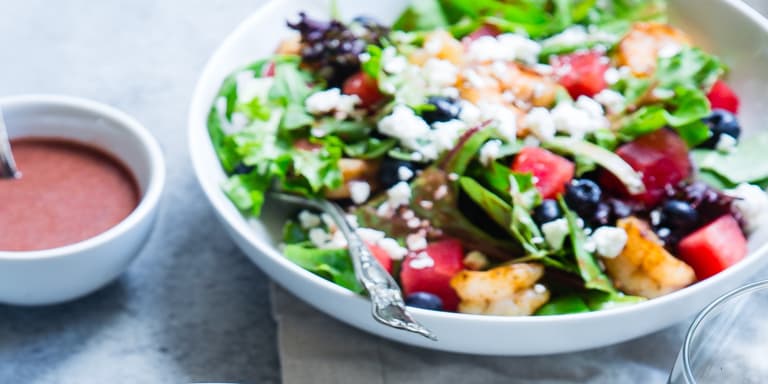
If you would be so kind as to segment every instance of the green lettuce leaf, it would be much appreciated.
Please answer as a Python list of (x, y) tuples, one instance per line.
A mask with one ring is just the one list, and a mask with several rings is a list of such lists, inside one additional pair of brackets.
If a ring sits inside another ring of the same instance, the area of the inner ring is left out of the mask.
[(713, 173), (727, 187), (731, 187), (741, 183), (760, 183), (768, 178), (768, 164), (766, 152), (768, 145), (768, 132), (742, 139), (737, 147), (731, 153), (722, 153), (717, 151), (704, 149), (695, 149), (690, 153), (694, 162), (701, 171)]
[(354, 292), (359, 293), (363, 292), (362, 286), (358, 283), (354, 273), (353, 265), (346, 249), (322, 249), (316, 248), (310, 244), (286, 244), (283, 250), (285, 257), (305, 269), (331, 281)]

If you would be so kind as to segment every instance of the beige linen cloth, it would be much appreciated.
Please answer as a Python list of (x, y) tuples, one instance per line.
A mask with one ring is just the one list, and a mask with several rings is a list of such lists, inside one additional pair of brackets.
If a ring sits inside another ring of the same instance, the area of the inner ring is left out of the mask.
[[(277, 325), (283, 384), (408, 384), (479, 383), (487, 384), (504, 383), (662, 383), (666, 381), (682, 342), (688, 322), (636, 340), (604, 348), (575, 353), (537, 357), (493, 357), (464, 355), (433, 351), (402, 345), (373, 336), (348, 326), (317, 311), (277, 286), (272, 286), (273, 312)], [(750, 0), (745, 1), (765, 15), (768, 10), (768, 0)], [(760, 274), (765, 279), (767, 270)]]
[(276, 319), (283, 384), (413, 384), (474, 383), (492, 384), (499, 383), (664, 383), (672, 367), (683, 338), (687, 323), (637, 340), (605, 348), (575, 353), (535, 357), (498, 357), (476, 356), (433, 351), (397, 344), (360, 331), (317, 311), (277, 286), (272, 285), (273, 314)]

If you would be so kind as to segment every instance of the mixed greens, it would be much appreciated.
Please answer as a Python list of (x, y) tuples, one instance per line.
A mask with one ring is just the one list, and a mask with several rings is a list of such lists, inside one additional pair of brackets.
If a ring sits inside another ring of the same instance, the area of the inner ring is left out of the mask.
[[(768, 167), (759, 160), (768, 136), (759, 136), (740, 144), (739, 99), (724, 80), (728, 69), (720, 59), (696, 47), (685, 33), (667, 24), (665, 1), (597, 0), (413, 0), (390, 27), (364, 15), (349, 21), (314, 19), (303, 13), (286, 25), (298, 33), (281, 43), (274, 55), (239, 69), (224, 81), (207, 121), (211, 139), (228, 178), (222, 189), (245, 214), (258, 218), (270, 189), (338, 201), (348, 209), (349, 219), (382, 265), (401, 283), (408, 304), (431, 309), (495, 315), (550, 315), (592, 311), (639, 302), (678, 290), (725, 269), (747, 255), (746, 234), (764, 219), (768, 200), (762, 189), (768, 180)], [(302, 211), (284, 226), (284, 255), (295, 263), (350, 290), (361, 292), (346, 250), (346, 241), (331, 220), (319, 212)]]

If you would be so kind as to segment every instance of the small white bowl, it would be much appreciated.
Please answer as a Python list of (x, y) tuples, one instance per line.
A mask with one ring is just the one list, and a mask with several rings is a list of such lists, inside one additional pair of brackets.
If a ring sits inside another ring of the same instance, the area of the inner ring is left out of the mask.
[(69, 139), (96, 147), (109, 153), (125, 164), (135, 177), (141, 196), (139, 204), (129, 216), (115, 226), (96, 236), (74, 244), (45, 250), (16, 252), (0, 251), (0, 303), (23, 305), (42, 305), (58, 303), (78, 298), (99, 289), (120, 275), (145, 243), (153, 225), (165, 180), (165, 168), (162, 153), (157, 142), (141, 124), (126, 114), (106, 105), (78, 98), (44, 95), (28, 95), (0, 98), (0, 105), (4, 113), (10, 137), (51, 137)]

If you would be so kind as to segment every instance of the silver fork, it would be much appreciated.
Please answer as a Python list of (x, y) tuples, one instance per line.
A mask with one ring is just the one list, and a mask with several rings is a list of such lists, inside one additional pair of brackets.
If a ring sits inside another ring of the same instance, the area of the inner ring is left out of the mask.
[(2, 111), (0, 108), (0, 179), (7, 178), (16, 178), (20, 176), (20, 174), (17, 169), (15, 163), (11, 150), (9, 139)]
[(285, 193), (272, 192), (271, 195), (282, 201), (311, 207), (326, 213), (331, 217), (347, 240), (349, 253), (352, 260), (356, 277), (368, 293), (371, 300), (373, 318), (380, 323), (391, 327), (416, 333), (436, 341), (437, 337), (428, 329), (415, 320), (405, 307), (400, 288), (387, 271), (381, 266), (356, 232), (346, 219), (344, 210), (338, 205), (325, 199), (309, 199)]

